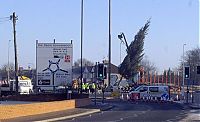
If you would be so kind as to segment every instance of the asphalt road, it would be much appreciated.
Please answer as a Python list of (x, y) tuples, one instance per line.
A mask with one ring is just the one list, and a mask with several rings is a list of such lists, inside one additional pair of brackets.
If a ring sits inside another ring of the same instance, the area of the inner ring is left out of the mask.
[[(78, 117), (66, 120), (59, 121), (62, 122), (95, 122), (121, 122), (134, 121), (138, 122), (142, 121), (153, 122), (160, 122), (165, 121), (169, 122), (186, 121), (184, 120), (191, 121), (187, 119), (188, 117), (191, 113), (191, 110), (187, 109), (183, 107), (179, 104), (175, 103), (159, 103), (133, 102), (124, 101), (116, 100), (110, 100), (106, 102), (113, 104), (115, 107), (112, 109), (108, 111), (104, 111), (86, 116)], [(192, 118), (195, 120), (199, 120), (200, 122), (200, 119), (196, 118)], [(196, 113), (200, 111), (193, 111), (192, 112)]]

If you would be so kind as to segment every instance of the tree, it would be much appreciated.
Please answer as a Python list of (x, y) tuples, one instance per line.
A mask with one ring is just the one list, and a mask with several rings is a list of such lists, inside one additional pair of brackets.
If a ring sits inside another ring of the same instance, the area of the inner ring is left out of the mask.
[[(185, 66), (189, 66), (190, 68), (190, 79), (188, 80), (193, 81), (194, 81), (194, 84), (199, 85), (200, 85), (200, 75), (197, 74), (197, 66), (199, 66), (200, 64), (200, 48), (198, 47), (196, 48), (195, 48), (191, 50), (186, 51), (186, 53), (184, 59), (184, 64)], [(180, 64), (178, 69), (181, 75), (183, 74), (183, 59)], [(189, 82), (189, 84), (192, 84), (192, 82)], [(184, 58), (182, 57), (181, 57), (182, 59)]]
[(14, 78), (15, 77), (14, 74), (15, 76), (14, 71), (15, 73), (14, 68), (14, 64), (12, 63), (8, 66), (8, 64), (5, 64), (1, 66), (0, 73), (0, 77), (1, 75), (3, 79), (7, 78), (8, 73), (7, 75), (8, 71), (8, 67), (9, 69), (10, 75), (10, 78)]
[[(84, 58), (82, 60), (82, 65), (85, 66), (93, 66), (95, 64), (93, 62), (88, 60)], [(81, 59), (78, 59), (78, 60), (74, 62), (74, 66), (76, 67), (80, 67), (81, 65)]]
[(143, 68), (144, 66), (144, 71), (149, 72), (153, 72), (153, 74), (156, 70), (157, 72), (157, 69), (154, 63), (149, 60), (147, 56), (145, 56), (144, 59), (143, 58), (140, 64)]
[(195, 48), (186, 52), (185, 62), (185, 66), (189, 66), (190, 68), (190, 79), (191, 81), (195, 81), (195, 84), (198, 84), (197, 80), (198, 82), (200, 79), (200, 77), (198, 77), (197, 72), (197, 66), (200, 65), (199, 62), (200, 64), (200, 48)]
[(137, 75), (138, 70), (140, 67), (140, 63), (142, 59), (144, 54), (143, 52), (144, 48), (143, 50), (145, 35), (146, 37), (147, 33), (150, 24), (150, 20), (148, 20), (144, 27), (143, 26), (135, 36), (134, 39), (128, 47), (127, 51), (127, 55), (125, 57), (123, 61), (119, 67), (119, 71), (122, 76), (128, 79), (132, 79), (133, 78), (136, 73)]

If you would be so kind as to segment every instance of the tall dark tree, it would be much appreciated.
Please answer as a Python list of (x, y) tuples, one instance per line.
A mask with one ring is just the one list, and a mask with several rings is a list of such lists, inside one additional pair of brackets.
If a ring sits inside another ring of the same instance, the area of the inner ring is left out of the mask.
[(127, 52), (127, 54), (123, 61), (119, 67), (119, 71), (122, 76), (128, 79), (132, 79), (137, 72), (140, 66), (140, 63), (142, 59), (144, 54), (143, 52), (144, 48), (143, 50), (145, 36), (149, 33), (147, 33), (150, 23), (150, 20), (147, 21), (147, 22), (139, 31), (135, 36), (134, 39), (128, 47)]

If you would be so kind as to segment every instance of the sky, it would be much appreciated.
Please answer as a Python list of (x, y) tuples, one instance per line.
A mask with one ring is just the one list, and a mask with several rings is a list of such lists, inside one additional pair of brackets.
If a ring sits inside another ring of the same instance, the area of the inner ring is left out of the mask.
[[(133, 41), (135, 35), (139, 30), (146, 23), (149, 18), (151, 18), (151, 22), (148, 34), (145, 39), (144, 52), (151, 62), (153, 62), (160, 71), (178, 66), (180, 62), (183, 51), (183, 44), (186, 44), (185, 51), (193, 49), (200, 45), (199, 36), (199, 0), (111, 0), (111, 53), (111, 62), (116, 65), (120, 65), (120, 41), (118, 38), (118, 34), (123, 31), (129, 44)], [(13, 34), (12, 21), (6, 21), (5, 17), (9, 17), (14, 11), (18, 17), (16, 26), (18, 58), (19, 66), (26, 68), (29, 66), (36, 67), (36, 39), (40, 42), (53, 42), (53, 39), (56, 39), (56, 42), (69, 42), (73, 39), (73, 53), (74, 61), (80, 58), (80, 6), (81, 0), (0, 0), (0, 7), (0, 67), (8, 62), (8, 53), (9, 55), (10, 62), (14, 62)], [(83, 50), (83, 57), (94, 62), (100, 62), (104, 59), (108, 59), (108, 0), (84, 0)], [(126, 54), (126, 45), (121, 45), (122, 61)]]

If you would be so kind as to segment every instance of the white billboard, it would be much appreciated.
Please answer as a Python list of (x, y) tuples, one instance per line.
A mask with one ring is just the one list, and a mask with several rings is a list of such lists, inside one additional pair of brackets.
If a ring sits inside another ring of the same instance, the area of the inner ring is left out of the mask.
[(73, 45), (70, 43), (37, 43), (36, 46), (36, 53), (37, 81), (37, 86), (40, 87), (44, 87), (63, 86), (68, 86), (72, 84), (72, 74), (73, 54)]

